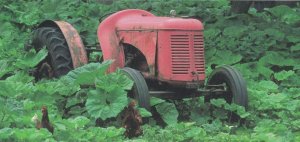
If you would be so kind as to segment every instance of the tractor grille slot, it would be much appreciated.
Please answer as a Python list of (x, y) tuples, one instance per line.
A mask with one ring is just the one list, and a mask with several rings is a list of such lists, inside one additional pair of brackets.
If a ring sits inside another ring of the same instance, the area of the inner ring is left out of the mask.
[(189, 36), (187, 35), (171, 35), (170, 37), (171, 45), (171, 49), (172, 67), (172, 73), (175, 74), (188, 74), (189, 72), (188, 73), (190, 66), (190, 62), (189, 43)]
[(204, 42), (202, 33), (195, 33), (194, 38), (194, 52), (195, 66), (198, 74), (203, 74), (205, 73), (204, 52)]

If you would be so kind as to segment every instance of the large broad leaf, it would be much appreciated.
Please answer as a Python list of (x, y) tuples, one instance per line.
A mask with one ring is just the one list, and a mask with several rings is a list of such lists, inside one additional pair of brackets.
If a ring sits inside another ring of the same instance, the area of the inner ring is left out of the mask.
[(88, 94), (88, 98), (86, 103), (86, 107), (88, 112), (92, 117), (97, 118), (105, 119), (117, 116), (124, 108), (128, 103), (127, 96), (127, 92), (124, 90), (128, 90), (132, 88), (133, 82), (127, 76), (122, 73), (118, 71), (111, 74), (96, 77), (95, 83), (96, 89), (97, 90), (91, 90)]
[(284, 80), (295, 74), (295, 72), (293, 71), (280, 71), (282, 72), (275, 73), (274, 76), (277, 80), (282, 81), (280, 80)]
[(284, 39), (285, 35), (285, 33), (284, 33), (279, 30), (271, 28), (267, 28), (269, 29), (264, 30), (264, 33), (269, 36), (270, 36), (274, 39), (281, 41)]
[[(300, 76), (295, 73), (295, 74), (292, 75), (287, 78), (288, 79), (282, 80), (281, 85), (284, 86), (289, 86), (293, 87), (291, 86), (299, 88), (300, 87), (300, 83), (299, 79), (300, 81)], [(300, 95), (299, 91), (295, 93), (294, 94), (294, 95), (298, 94)], [(290, 90), (292, 88), (287, 87), (289, 88), (285, 88), (288, 89)]]
[(70, 71), (67, 75), (61, 78), (62, 81), (67, 83), (71, 84), (74, 82), (78, 84), (83, 84), (87, 85), (94, 84), (95, 80), (96, 77), (105, 75), (105, 73), (107, 69), (112, 62), (111, 60), (107, 60), (100, 64), (101, 63), (91, 63), (75, 69), (75, 70)]
[(257, 68), (254, 66), (256, 66), (256, 62), (250, 62), (242, 64), (237, 64), (233, 66), (236, 67), (242, 74), (245, 79), (255, 78), (258, 77), (259, 73), (257, 72)]
[(210, 100), (210, 103), (215, 106), (220, 108), (226, 104), (226, 101), (223, 99), (214, 99)]
[(299, 51), (300, 49), (300, 43), (297, 44), (291, 47), (291, 51), (294, 52), (295, 51)]
[(276, 17), (280, 18), (283, 21), (289, 24), (295, 24), (300, 22), (300, 16), (299, 12), (296, 11), (285, 5), (279, 5), (281, 6), (277, 6), (266, 10), (268, 11), (273, 15)]
[(257, 72), (266, 78), (270, 78), (270, 76), (271, 76), (273, 72), (268, 66), (263, 63), (265, 62), (258, 62), (258, 64), (256, 66)]
[(278, 93), (274, 94), (276, 93), (273, 94), (262, 96), (260, 101), (261, 103), (259, 107), (258, 105), (258, 109), (261, 110), (269, 110), (280, 109), (284, 109), (286, 108), (284, 103), (288, 101), (288, 96), (284, 94), (280, 93)]
[(18, 72), (14, 75), (9, 77), (6, 79), (7, 81), (18, 82), (28, 83), (34, 80), (34, 77), (30, 76), (29, 75), (28, 73), (21, 71), (19, 72)]
[(270, 92), (276, 92), (278, 89), (278, 85), (271, 81), (268, 81), (264, 80), (262, 81), (261, 81), (258, 83), (257, 90), (266, 90)]
[(294, 59), (288, 58), (283, 57), (285, 56), (289, 56), (282, 53), (282, 54), (278, 52), (270, 51), (265, 53), (267, 54), (266, 55), (262, 57), (259, 61), (259, 64), (268, 65), (268, 64), (282, 66), (293, 66), (297, 64)]
[(72, 84), (64, 82), (64, 81), (60, 79), (60, 80), (47, 81), (43, 82), (41, 81), (35, 84), (37, 91), (48, 95), (52, 95), (56, 93), (59, 93), (61, 95), (67, 96), (71, 95), (80, 90), (80, 86), (77, 84), (72, 83)]
[(248, 31), (248, 27), (246, 26), (230, 26), (232, 27), (228, 27), (224, 29), (223, 33), (225, 36), (236, 37), (241, 37), (244, 33), (244, 32)]
[(126, 93), (124, 90), (115, 88), (116, 89), (109, 93), (99, 89), (95, 90), (91, 90), (88, 94), (88, 98), (86, 104), (86, 108), (88, 112), (92, 117), (96, 118), (100, 118), (104, 120), (108, 118), (115, 117), (122, 111), (127, 104), (128, 102)]
[(12, 97), (31, 94), (34, 92), (34, 88), (32, 83), (27, 83), (27, 84), (19, 82), (5, 81), (0, 81), (0, 96), (8, 97)]
[(0, 78), (7, 73), (13, 70), (9, 65), (8, 61), (4, 60), (0, 60)]
[(163, 103), (161, 103), (155, 106), (158, 112), (161, 115), (162, 119), (169, 125), (178, 123), (177, 122), (178, 112), (174, 104), (173, 103), (169, 103), (165, 102)]
[(4, 128), (0, 129), (0, 139), (5, 140), (10, 138), (14, 133), (13, 129), (11, 128)]
[(293, 36), (289, 36), (285, 37), (287, 38), (287, 41), (294, 43), (300, 42), (300, 38), (297, 37), (299, 36), (295, 36), (291, 35)]
[(74, 124), (75, 124), (75, 129), (82, 128), (87, 125), (90, 121), (87, 117), (81, 116), (77, 116), (77, 117), (73, 119), (69, 119), (70, 122)]
[(165, 102), (165, 100), (155, 97), (151, 97), (150, 100), (151, 107), (152, 106), (154, 106), (161, 103)]
[(131, 90), (131, 89), (133, 85), (133, 81), (130, 79), (124, 74), (118, 70), (117, 72), (112, 73), (108, 75), (98, 76), (95, 83), (96, 83), (96, 87), (104, 90), (108, 92), (109, 92), (115, 89), (116, 88), (120, 88), (126, 90)]
[(42, 141), (48, 139), (48, 141), (50, 141), (49, 138), (51, 137), (51, 133), (46, 129), (40, 129), (38, 133), (36, 133), (36, 128), (28, 128), (26, 129), (13, 129), (15, 130), (14, 133), (14, 137), (15, 137), (17, 141)]
[(218, 29), (210, 28), (212, 29), (205, 30), (204, 32), (205, 38), (214, 38), (220, 34), (222, 32)]
[(241, 61), (242, 57), (240, 54), (234, 54), (233, 52), (226, 50), (218, 50), (215, 55), (211, 58), (211, 61), (208, 61), (212, 64), (223, 65), (228, 65), (232, 64), (237, 63), (240, 61)]
[(141, 116), (144, 117), (148, 117), (152, 116), (151, 112), (150, 112), (144, 108), (138, 107), (138, 111), (139, 111)]
[(14, 83), (12, 82), (4, 81), (0, 81), (0, 89), (1, 87), (0, 92), (0, 96), (12, 97), (13, 96), (16, 94), (16, 90), (14, 88)]
[(32, 50), (25, 55), (24, 58), (18, 59), (16, 63), (16, 66), (22, 69), (35, 67), (38, 64), (47, 57), (48, 53), (47, 49), (45, 48), (44, 48), (40, 50), (37, 54), (33, 51)]

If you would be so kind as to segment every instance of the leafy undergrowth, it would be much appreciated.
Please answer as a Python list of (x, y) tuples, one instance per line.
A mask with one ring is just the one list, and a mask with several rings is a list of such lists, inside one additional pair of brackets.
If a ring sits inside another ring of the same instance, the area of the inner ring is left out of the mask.
[[(0, 1), (1, 8), (0, 21), (0, 79), (0, 141), (273, 141), (300, 141), (300, 76), (299, 66), (300, 48), (300, 14), (299, 6), (292, 9), (285, 6), (280, 6), (268, 9), (258, 14), (255, 9), (250, 9), (249, 14), (230, 14), (228, 1), (224, 0), (203, 2), (178, 0), (162, 1), (135, 1), (129, 0), (117, 1), (110, 5), (105, 5), (95, 1), (60, 1), (56, 0), (42, 1), (31, 1), (21, 2)], [(47, 54), (47, 50), (41, 50), (37, 53), (31, 51), (25, 54), (23, 50), (24, 45), (31, 36), (31, 32), (43, 19), (58, 19), (68, 21), (80, 32), (85, 44), (93, 44), (97, 42), (96, 32), (100, 17), (105, 17), (105, 14), (128, 8), (135, 8), (144, 9), (159, 15), (168, 15), (171, 9), (175, 9), (179, 16), (189, 16), (203, 20), (205, 27), (205, 42), (207, 75), (211, 72), (213, 67), (225, 64), (232, 65), (239, 69), (247, 81), (249, 98), (249, 107), (246, 112), (244, 108), (226, 104), (224, 100), (212, 100), (211, 105), (216, 107), (215, 112), (211, 114), (208, 110), (210, 104), (205, 103), (203, 97), (195, 99), (186, 99), (182, 101), (166, 101), (151, 97), (151, 104), (160, 116), (161, 121), (157, 121), (151, 114), (144, 109), (139, 108), (141, 115), (148, 118), (147, 124), (142, 125), (143, 135), (130, 139), (124, 137), (125, 130), (122, 126), (119, 116), (130, 101), (126, 96), (126, 91), (132, 87), (132, 82), (118, 71), (111, 74), (104, 74), (111, 61), (101, 63), (92, 63), (72, 71), (59, 79), (35, 81), (28, 73), (38, 62), (44, 59)], [(36, 112), (41, 119), (40, 109), (43, 105), (48, 107), (50, 121), (55, 128), (53, 135), (45, 129), (37, 130), (31, 120)], [(225, 122), (224, 110), (233, 110), (244, 119), (244, 123), (240, 125)]]

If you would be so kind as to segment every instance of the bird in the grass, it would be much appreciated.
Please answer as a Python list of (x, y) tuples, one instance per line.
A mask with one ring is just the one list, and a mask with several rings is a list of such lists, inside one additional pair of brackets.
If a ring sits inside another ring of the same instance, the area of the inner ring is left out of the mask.
[(126, 130), (124, 134), (125, 134), (126, 137), (131, 138), (136, 137), (143, 134), (143, 131), (141, 127), (142, 123), (142, 117), (137, 109), (135, 109), (136, 103), (137, 102), (133, 101), (132, 102), (131, 101), (125, 111), (125, 116), (123, 122), (123, 126)]
[(44, 105), (41, 110), (42, 110), (42, 120), (40, 121), (36, 113), (32, 118), (33, 123), (34, 122), (37, 129), (44, 128), (45, 128), (50, 132), (53, 134), (54, 130), (54, 128), (50, 122), (49, 120), (47, 108)]

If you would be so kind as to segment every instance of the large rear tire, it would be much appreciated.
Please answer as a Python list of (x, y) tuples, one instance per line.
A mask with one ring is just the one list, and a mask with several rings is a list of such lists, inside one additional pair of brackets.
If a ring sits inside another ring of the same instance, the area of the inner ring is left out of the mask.
[[(221, 66), (213, 71), (210, 76), (207, 82), (208, 85), (215, 85), (226, 84), (227, 91), (223, 93), (216, 94), (212, 94), (208, 96), (205, 97), (205, 101), (208, 102), (212, 99), (223, 98), (225, 99), (227, 103), (231, 104), (232, 103), (242, 106), (246, 108), (248, 107), (248, 97), (246, 84), (240, 72), (239, 72), (234, 68), (230, 66)], [(240, 117), (236, 114), (232, 112), (229, 112), (228, 116), (228, 120), (231, 122), (235, 122), (240, 120)]]
[(73, 69), (73, 67), (71, 55), (65, 38), (61, 31), (57, 28), (53, 27), (41, 27), (36, 30), (33, 35), (32, 44), (35, 49), (35, 50), (39, 51), (41, 48), (46, 47), (48, 51), (48, 56), (46, 60), (48, 60), (47, 62), (49, 63), (52, 68), (53, 73), (53, 77), (57, 78), (61, 76), (66, 74)]
[(128, 93), (129, 97), (131, 97), (138, 101), (139, 106), (140, 106), (150, 111), (150, 97), (148, 87), (146, 82), (144, 78), (140, 72), (134, 69), (127, 67), (126, 67), (122, 69), (123, 73), (129, 77), (129, 78), (133, 80), (134, 84), (134, 85), (131, 91)]

